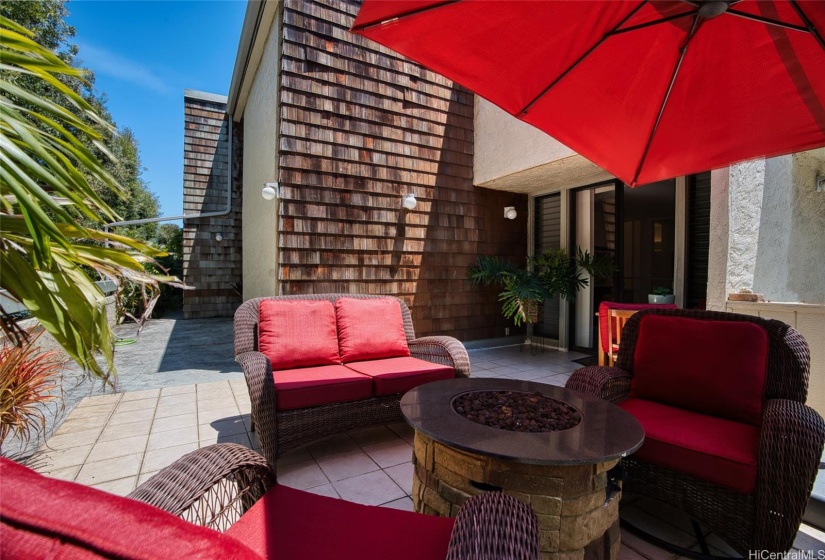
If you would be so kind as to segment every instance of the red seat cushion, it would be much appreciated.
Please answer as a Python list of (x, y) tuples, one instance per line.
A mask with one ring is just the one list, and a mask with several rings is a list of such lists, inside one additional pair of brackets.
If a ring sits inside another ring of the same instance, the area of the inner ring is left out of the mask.
[(445, 559), (454, 519), (438, 517), (391, 509), (357, 504), (276, 485), (265, 494), (226, 534), (235, 538), (263, 556), (286, 560), (328, 559), (345, 560), (410, 560)]
[(331, 301), (319, 300), (262, 300), (259, 310), (259, 334), (258, 345), (259, 351), (268, 357), (273, 370), (309, 366), (341, 364), (338, 347), (335, 309)]
[(648, 315), (641, 320), (638, 340), (635, 349), (630, 396), (654, 401), (704, 414), (760, 426), (767, 369), (768, 340), (766, 331), (760, 326), (750, 322), (700, 320), (681, 317)]
[[(606, 301), (602, 301), (599, 305), (599, 319), (600, 339), (602, 343), (602, 351), (606, 353), (609, 352), (608, 346), (608, 309), (629, 310), (658, 309), (674, 309), (678, 307), (674, 304), (656, 304), (634, 303), (622, 303)], [(618, 328), (614, 320), (614, 331)]]
[(411, 357), (401, 357), (350, 363), (344, 365), (349, 368), (372, 378), (375, 396), (385, 396), (405, 392), (415, 387), (428, 382), (455, 378), (455, 371), (453, 367), (437, 364)]
[(4, 558), (63, 558), (67, 559), (108, 558), (133, 559), (260, 559), (258, 555), (238, 541), (219, 532), (192, 524), (153, 506), (77, 484), (46, 477), (0, 456), (0, 555)]
[(680, 472), (689, 474), (743, 494), (751, 494), (756, 487), (759, 428), (748, 424), (705, 415), (642, 399), (632, 398), (618, 404), (640, 422), (645, 431), (645, 441), (641, 448), (634, 454), (634, 458)]
[(345, 363), (376, 359), (409, 356), (410, 354), (404, 329), (401, 309), (397, 300), (393, 298), (359, 299), (350, 298), (338, 298), (335, 305), (341, 359)]
[(274, 371), (273, 375), (277, 396), (277, 410), (289, 410), (334, 403), (358, 400), (373, 396), (372, 381), (369, 377), (341, 365), (331, 365)]

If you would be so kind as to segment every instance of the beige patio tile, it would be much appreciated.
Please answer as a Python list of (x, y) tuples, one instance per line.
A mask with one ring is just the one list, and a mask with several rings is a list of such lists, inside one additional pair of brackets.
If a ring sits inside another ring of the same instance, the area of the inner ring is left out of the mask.
[(199, 398), (197, 402), (197, 408), (198, 412), (224, 409), (231, 408), (237, 408), (237, 404), (234, 397), (230, 394), (229, 396), (207, 399), (203, 399)]
[(82, 408), (90, 406), (111, 405), (118, 403), (121, 400), (123, 393), (111, 393), (113, 394), (96, 395), (83, 398), (78, 404), (77, 407)]
[(393, 480), (407, 495), (411, 495), (412, 491), (413, 472), (414, 468), (411, 461), (383, 469)]
[[(227, 381), (214, 382), (196, 385), (196, 391), (200, 398), (206, 395), (213, 395), (217, 396), (229, 394), (232, 394), (232, 389)], [(214, 397), (205, 397), (209, 399)]]
[(380, 467), (385, 468), (412, 461), (413, 449), (406, 441), (397, 438), (395, 441), (391, 441), (372, 446), (363, 447), (364, 450)]
[(238, 408), (240, 413), (246, 415), (252, 414), (251, 413), (251, 403), (247, 401), (245, 402), (238, 402)]
[(83, 407), (77, 407), (71, 412), (70, 417), (71, 419), (92, 418), (97, 418), (101, 420), (106, 420), (114, 409), (117, 403), (113, 402), (108, 404), (96, 405), (91, 405)]
[(158, 398), (147, 398), (149, 399), (144, 399), (125, 401), (120, 402), (115, 410), (115, 414), (119, 414), (147, 409), (155, 409), (158, 403)]
[(332, 483), (335, 489), (343, 499), (354, 502), (369, 505), (381, 505), (405, 497), (404, 491), (382, 470), (377, 471), (338, 481)]
[(163, 408), (174, 405), (181, 404), (186, 404), (196, 402), (196, 395), (193, 391), (189, 393), (184, 393), (169, 395), (168, 396), (162, 395), (158, 402), (158, 407)]
[(199, 440), (199, 447), (204, 447), (218, 443), (235, 443), (252, 449), (251, 441), (246, 432), (235, 434), (221, 434), (215, 431), (215, 433)]
[(83, 484), (92, 485), (137, 475), (140, 468), (142, 454), (133, 454), (85, 464), (80, 470), (77, 476), (76, 481)]
[(141, 473), (138, 477), (136, 488), (142, 485), (160, 471), (153, 471), (151, 472)]
[(102, 428), (106, 421), (106, 417), (102, 417), (93, 416), (76, 418), (72, 413), (60, 426), (54, 435), (60, 435)]
[(319, 440), (307, 445), (307, 448), (313, 457), (317, 459), (325, 456), (339, 454), (355, 450), (359, 447), (345, 434), (340, 434)]
[(199, 425), (209, 424), (216, 421), (229, 420), (233, 420), (241, 416), (240, 412), (236, 406), (232, 407), (229, 407), (218, 409), (203, 411), (198, 411), (198, 421)]
[(185, 414), (193, 414), (197, 412), (196, 406), (196, 402), (191, 402), (187, 403), (183, 403), (160, 406), (156, 409), (155, 416), (157, 418), (164, 418), (173, 416), (177, 416)]
[(618, 556), (618, 560), (647, 560), (647, 558), (626, 545), (624, 543), (624, 536), (625, 532), (623, 530), (621, 540), (622, 538), (622, 544), (621, 544)]
[(123, 393), (122, 402), (140, 400), (159, 397), (160, 393), (160, 389), (151, 389), (147, 390), (137, 391)]
[(63, 450), (75, 447), (91, 444), (96, 442), (102, 431), (102, 426), (100, 427), (77, 432), (74, 432), (53, 436), (47, 440), (46, 446), (52, 450)]
[(93, 447), (86, 462), (94, 462), (126, 455), (141, 454), (145, 451), (148, 439), (148, 435), (139, 435), (125, 438), (102, 442), (97, 442)]
[(197, 414), (192, 413), (190, 414), (186, 414), (161, 418), (155, 418), (151, 426), (151, 433), (166, 431), (193, 426), (197, 426), (198, 420)]
[(106, 492), (120, 496), (126, 496), (135, 489), (138, 477), (136, 475), (131, 477), (124, 478), (93, 485), (92, 487)]
[(161, 391), (161, 397), (173, 395), (186, 394), (191, 393), (195, 393), (196, 389), (196, 384), (191, 384), (189, 385), (184, 385), (168, 387), (164, 387)]
[(414, 512), (414, 507), (412, 499), (408, 497), (404, 497), (388, 503), (382, 504), (382, 508), (383, 507), (405, 511)]
[(216, 433), (222, 435), (229, 435), (241, 433), (246, 433), (247, 429), (242, 416), (233, 416), (228, 418), (215, 421), (208, 423), (198, 425), (198, 432), (201, 439), (209, 438)]
[(349, 431), (347, 434), (353, 441), (361, 447), (369, 446), (399, 440), (399, 436), (385, 426), (372, 426)]
[(184, 455), (198, 449), (198, 443), (187, 443), (179, 445), (149, 451), (145, 454), (142, 467), (140, 472), (150, 472), (157, 471), (169, 465)]
[(278, 482), (292, 488), (303, 490), (329, 484), (330, 482), (316, 462), (312, 460), (287, 465), (282, 468), (279, 465), (278, 476)]
[(50, 472), (69, 467), (80, 467), (85, 461), (93, 446), (91, 444), (75, 447), (60, 451), (49, 451), (48, 449), (42, 448), (27, 464), (39, 472)]
[(340, 499), (340, 497), (331, 484), (322, 485), (305, 490), (310, 493), (322, 496), (333, 498)]
[(277, 465), (280, 473), (281, 468), (298, 463), (313, 460), (311, 455), (305, 447), (302, 447), (291, 451), (282, 456), (278, 460)]
[(336, 455), (331, 455), (318, 459), (318, 464), (329, 480), (333, 482), (361, 475), (367, 473), (379, 470), (379, 466), (364, 452), (359, 449)]
[(147, 451), (151, 451), (168, 447), (191, 443), (197, 443), (199, 439), (197, 426), (193, 426), (181, 427), (167, 431), (153, 432), (149, 437)]
[(141, 421), (122, 424), (107, 425), (101, 434), (99, 440), (99, 442), (116, 440), (136, 436), (145, 436), (149, 434), (151, 423), (148, 421)]
[(125, 412), (115, 412), (109, 420), (108, 426), (112, 426), (137, 422), (145, 422), (150, 423), (155, 413), (155, 409), (142, 409), (138, 410)]
[(51, 478), (69, 481), (74, 481), (81, 468), (81, 465), (76, 465), (70, 467), (58, 468), (47, 471), (37, 471)]

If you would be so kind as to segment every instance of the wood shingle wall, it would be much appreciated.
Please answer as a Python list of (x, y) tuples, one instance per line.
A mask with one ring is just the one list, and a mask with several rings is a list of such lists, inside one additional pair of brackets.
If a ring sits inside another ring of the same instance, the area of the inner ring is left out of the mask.
[[(184, 318), (228, 317), (233, 315), (242, 298), (233, 287), (242, 281), (241, 198), (240, 155), (242, 135), (239, 125), (233, 124), (233, 156), (231, 165), (228, 130), (231, 122), (226, 113), (226, 103), (218, 101), (219, 96), (188, 91), (184, 98), (185, 122), (184, 145), (184, 214), (219, 212), (227, 208), (226, 199), (229, 174), (233, 173), (231, 211), (225, 215), (184, 220), (183, 235), (183, 274), (185, 282), (195, 289), (184, 291)], [(221, 242), (216, 239), (218, 232), (222, 237)]]
[[(283, 294), (333, 292), (394, 294), (410, 304), (417, 335), (448, 334), (465, 341), (504, 336), (508, 323), (501, 318), (496, 290), (473, 290), (466, 278), (467, 267), (480, 255), (498, 255), (522, 263), (526, 254), (527, 201), (525, 196), (473, 187), (473, 94), (452, 82), (376, 44), (348, 32), (360, 4), (357, 0), (286, 0), (284, 10), (280, 102), (281, 132), (279, 160), (281, 196), (279, 280)], [(412, 212), (400, 208), (403, 195), (414, 193), (419, 203)], [(511, 221), (503, 218), (504, 206), (516, 206), (520, 217)]]

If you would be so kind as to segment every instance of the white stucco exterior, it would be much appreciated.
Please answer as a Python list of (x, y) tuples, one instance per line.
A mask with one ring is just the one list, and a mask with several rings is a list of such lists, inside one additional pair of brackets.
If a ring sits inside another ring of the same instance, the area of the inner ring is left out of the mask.
[(263, 55), (255, 73), (243, 112), (244, 131), (243, 184), (243, 299), (247, 299), (277, 294), (278, 234), (279, 200), (265, 201), (260, 192), (266, 183), (278, 181), (278, 153), (279, 131), (278, 94), (280, 51), (280, 34), (279, 23), (276, 17), (265, 41)]
[(825, 175), (825, 148), (791, 155), (746, 162), (712, 174), (711, 243), (709, 263), (708, 308), (724, 310), (727, 293), (749, 287), (770, 301), (785, 302), (825, 303), (825, 193), (815, 191), (816, 175)]

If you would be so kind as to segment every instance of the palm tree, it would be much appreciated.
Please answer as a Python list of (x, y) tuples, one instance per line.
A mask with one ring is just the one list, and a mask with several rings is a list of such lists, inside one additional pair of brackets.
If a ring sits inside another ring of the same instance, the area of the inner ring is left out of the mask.
[[(0, 286), (22, 304), (85, 370), (107, 381), (113, 371), (113, 335), (106, 319), (105, 299), (91, 275), (155, 284), (159, 282), (178, 283), (176, 278), (149, 274), (143, 266), (164, 254), (134, 239), (80, 224), (79, 215), (100, 226), (119, 218), (91, 185), (97, 183), (119, 193), (123, 191), (99, 159), (112, 157), (104, 146), (101, 131), (113, 133), (113, 127), (96, 113), (94, 108), (60, 78), (83, 79), (84, 71), (73, 67), (33, 40), (32, 33), (6, 18), (0, 17), (0, 192)], [(2, 327), (8, 337), (19, 345), (25, 337), (14, 319), (0, 309)], [(50, 85), (60, 96), (60, 104), (40, 96), (26, 86), (33, 80)], [(90, 140), (99, 156), (87, 147), (81, 138)], [(94, 358), (98, 352), (104, 358), (102, 367)]]

